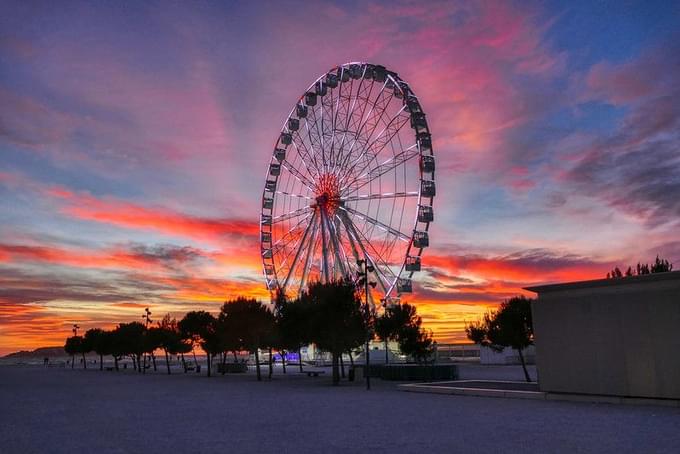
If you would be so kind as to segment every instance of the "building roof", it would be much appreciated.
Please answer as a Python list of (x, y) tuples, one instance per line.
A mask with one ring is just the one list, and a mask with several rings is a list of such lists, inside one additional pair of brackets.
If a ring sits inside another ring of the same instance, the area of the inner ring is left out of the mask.
[(680, 271), (672, 271), (670, 272), (656, 273), (637, 276), (632, 276), (620, 278), (609, 278), (593, 280), (564, 283), (549, 284), (536, 286), (526, 287), (523, 289), (537, 293), (543, 293), (571, 289), (576, 289), (600, 287), (624, 285), (639, 283), (655, 282), (669, 280), (680, 280)]

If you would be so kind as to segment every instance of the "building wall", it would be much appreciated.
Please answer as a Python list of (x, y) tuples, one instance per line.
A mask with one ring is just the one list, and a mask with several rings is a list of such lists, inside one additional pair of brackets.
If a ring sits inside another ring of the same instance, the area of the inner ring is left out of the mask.
[(680, 399), (680, 271), (635, 277), (538, 287), (528, 289), (539, 293), (538, 299), (532, 306), (535, 334), (536, 356), (540, 389), (544, 391)]

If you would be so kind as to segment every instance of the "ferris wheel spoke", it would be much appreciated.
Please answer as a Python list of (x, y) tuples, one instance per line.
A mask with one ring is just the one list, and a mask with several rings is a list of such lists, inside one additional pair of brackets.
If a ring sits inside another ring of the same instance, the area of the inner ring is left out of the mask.
[(331, 242), (333, 248), (334, 262), (333, 270), (337, 271), (336, 267), (340, 269), (340, 276), (346, 276), (347, 274), (344, 265), (344, 261), (341, 257), (340, 243), (339, 238), (339, 233), (329, 218), (328, 215), (324, 215), (323, 220), (325, 221), (329, 234)]
[(356, 191), (364, 187), (372, 181), (393, 170), (410, 160), (419, 155), (419, 151), (416, 144), (414, 144), (401, 152), (385, 161), (374, 168), (360, 175), (351, 181), (347, 182), (344, 188), (345, 192), (349, 190)]
[[(344, 168), (351, 159), (354, 147), (358, 142), (362, 148), (365, 148), (366, 143), (368, 143), (372, 130), (362, 138), (362, 134), (366, 125), (369, 124), (369, 120), (372, 116), (374, 110), (383, 97), (387, 83), (387, 80), (382, 86), (380, 91), (376, 97), (367, 113), (366, 114), (366, 109), (369, 103), (370, 93), (365, 100), (364, 107), (358, 124), (353, 125), (356, 132), (349, 149), (344, 158), (341, 168)], [(389, 97), (386, 103), (383, 99), (383, 109), (381, 112), (381, 117), (389, 104), (390, 99)], [(372, 90), (374, 84), (370, 84)], [(366, 151), (362, 150), (361, 155)]]
[(280, 164), (299, 181), (311, 191), (313, 192), (313, 188), (314, 184), (303, 174), (295, 167), (293, 165), (290, 161), (285, 160)]
[(411, 197), (418, 197), (420, 193), (413, 191), (415, 192), (399, 192), (383, 193), (371, 194), (359, 195), (343, 197), (339, 200), (342, 202), (355, 201), (371, 200), (382, 199), (389, 199)]
[(364, 162), (366, 164), (358, 168), (357, 173), (361, 172), (364, 169), (376, 158), (377, 158), (385, 147), (392, 142), (395, 136), (397, 136), (403, 127), (409, 120), (409, 115), (403, 115), (407, 106), (403, 106), (390, 120), (383, 130), (379, 133), (373, 141), (365, 147), (363, 152), (347, 169), (343, 176), (346, 177), (352, 174), (359, 165), (362, 158), (367, 154), (370, 149), (371, 155)]
[(402, 240), (406, 241), (410, 241), (411, 237), (396, 229), (380, 221), (347, 206), (340, 207), (340, 208), (357, 217), (376, 226), (381, 229)]
[(305, 206), (301, 208), (272, 218), (272, 222), (273, 224), (285, 221), (286, 220), (294, 218), (306, 213), (306, 212), (312, 208), (309, 206)]
[[(292, 144), (296, 150), (297, 154), (302, 158), (301, 161), (310, 175), (314, 177), (318, 177), (319, 173), (318, 165), (316, 161), (316, 158), (313, 153), (310, 153), (305, 144), (303, 138), (299, 133), (299, 131), (294, 131), (292, 135), (293, 140)], [(310, 171), (309, 165), (311, 165), (315, 172)], [(302, 152), (304, 152), (304, 156), (303, 156)]]
[(284, 243), (284, 240), (288, 240), (292, 233), (302, 225), (311, 215), (311, 214), (301, 219), (291, 228), (286, 232), (273, 244), (271, 248), (274, 254), (275, 247), (277, 251), (282, 248), (282, 245), (288, 243)]
[(293, 198), (297, 198), (301, 199), (312, 200), (313, 198), (311, 197), (299, 194), (291, 193), (284, 191), (275, 191), (275, 194), (277, 194)]

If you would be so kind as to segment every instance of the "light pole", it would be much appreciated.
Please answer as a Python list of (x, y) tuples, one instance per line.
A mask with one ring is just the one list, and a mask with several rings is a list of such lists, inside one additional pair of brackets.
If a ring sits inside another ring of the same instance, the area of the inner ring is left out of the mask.
[[(142, 318), (145, 322), (145, 328), (148, 332), (148, 327), (149, 325), (152, 321), (150, 317), (151, 313), (148, 307), (146, 309), (145, 307), (145, 312), (142, 316)], [(146, 352), (144, 352), (143, 357), (143, 372), (145, 375), (146, 367)]]
[(371, 322), (369, 300), (369, 284), (373, 289), (376, 285), (377, 282), (369, 281), (368, 277), (368, 273), (375, 271), (374, 267), (367, 262), (369, 261), (365, 258), (364, 260), (358, 260), (357, 263), (360, 269), (357, 273), (359, 279), (357, 283), (364, 286), (365, 296), (364, 314), (365, 318), (367, 333), (366, 332), (365, 355), (365, 367), (366, 389), (370, 391), (370, 375), (369, 371), (370, 363), (370, 354)]

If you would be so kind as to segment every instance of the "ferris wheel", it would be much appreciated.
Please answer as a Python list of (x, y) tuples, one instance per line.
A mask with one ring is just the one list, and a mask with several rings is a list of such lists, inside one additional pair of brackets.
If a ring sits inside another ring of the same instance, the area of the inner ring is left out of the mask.
[(381, 299), (387, 300), (412, 291), (412, 275), (421, 269), (421, 255), (430, 242), (428, 231), (433, 218), (432, 202), (436, 192), (434, 177), (435, 169), (431, 137), (422, 106), (410, 86), (395, 73), (380, 65), (352, 62), (333, 68), (314, 81), (296, 102), (283, 126), (274, 148), (265, 179), (260, 220), (260, 248), (266, 285), (270, 291), (283, 290), (288, 296), (297, 296), (309, 282), (325, 282), (354, 274), (360, 269), (358, 262), (364, 259), (374, 270), (372, 278)]

